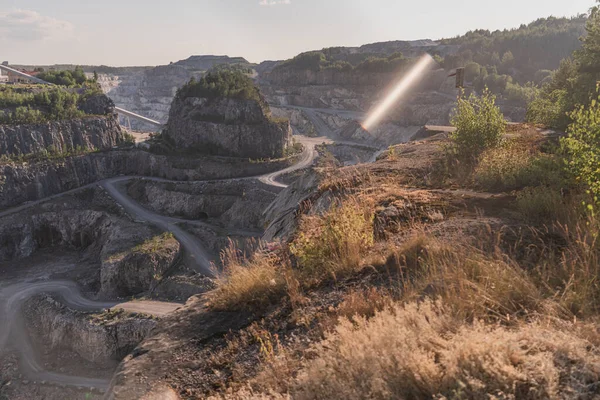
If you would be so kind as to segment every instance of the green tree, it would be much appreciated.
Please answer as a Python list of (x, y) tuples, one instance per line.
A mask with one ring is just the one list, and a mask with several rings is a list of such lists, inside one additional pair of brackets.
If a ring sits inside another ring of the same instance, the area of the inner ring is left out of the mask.
[(456, 131), (450, 135), (458, 158), (468, 163), (474, 163), (479, 155), (486, 149), (497, 146), (501, 141), (503, 133), (506, 127), (506, 122), (502, 113), (495, 103), (495, 96), (490, 93), (489, 90), (484, 90), (483, 94), (479, 96), (472, 94), (467, 98), (461, 96), (458, 101), (457, 109), (451, 120), (452, 125), (456, 127)]
[[(600, 8), (596, 6), (591, 9), (586, 26), (587, 35), (582, 38), (582, 48), (576, 51), (573, 57), (576, 65), (577, 75), (572, 85), (569, 89), (572, 104), (579, 104), (588, 105), (595, 93), (597, 83), (600, 79)], [(596, 1), (600, 4), (600, 0)]]
[(580, 106), (570, 114), (573, 122), (568, 129), (568, 137), (562, 139), (561, 144), (567, 155), (567, 167), (568, 171), (574, 174), (579, 181), (587, 186), (594, 197), (596, 202), (600, 204), (600, 103), (593, 99), (588, 107)]

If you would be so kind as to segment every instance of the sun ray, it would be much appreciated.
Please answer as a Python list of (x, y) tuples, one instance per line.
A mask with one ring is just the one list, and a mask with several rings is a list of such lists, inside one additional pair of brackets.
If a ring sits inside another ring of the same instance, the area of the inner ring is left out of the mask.
[(434, 62), (433, 58), (428, 54), (424, 54), (419, 60), (405, 76), (399, 81), (397, 85), (391, 93), (370, 113), (362, 124), (363, 128), (368, 131), (380, 122), (383, 117), (387, 114), (391, 107), (395, 105), (402, 95), (403, 95), (415, 84)]

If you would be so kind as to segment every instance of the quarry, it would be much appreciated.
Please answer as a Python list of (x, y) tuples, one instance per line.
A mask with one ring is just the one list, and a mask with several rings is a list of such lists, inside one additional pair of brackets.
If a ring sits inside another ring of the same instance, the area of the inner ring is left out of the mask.
[[(597, 326), (600, 273), (595, 175), (589, 179), (593, 156), (580, 163), (574, 154), (592, 145), (582, 133), (597, 132), (596, 101), (571, 114), (568, 126), (560, 125), (565, 109), (551, 115), (558, 94), (548, 91), (561, 83), (563, 64), (556, 64), (547, 40), (538, 67), (486, 53), (501, 33), (470, 32), (464, 39), (393, 41), (304, 52), (288, 60), (253, 63), (241, 57), (197, 55), (165, 65), (143, 67), (41, 66), (27, 82), (0, 83), (0, 400), (267, 399), (381, 399), (460, 398), (537, 399), (596, 398), (600, 393), (600, 339)], [(581, 32), (583, 21), (539, 20), (546, 33), (558, 23), (561, 36)], [(539, 36), (535, 22), (509, 34)], [(471, 34), (489, 38), (477, 57)], [(36, 66), (2, 65), (20, 75), (36, 70)], [(502, 90), (492, 87), (498, 76), (510, 76)], [(517, 54), (520, 47), (502, 37), (501, 44)], [(523, 100), (535, 85), (536, 99)], [(587, 23), (598, 23), (600, 16), (591, 13)], [(529, 76), (544, 75), (537, 86)]]

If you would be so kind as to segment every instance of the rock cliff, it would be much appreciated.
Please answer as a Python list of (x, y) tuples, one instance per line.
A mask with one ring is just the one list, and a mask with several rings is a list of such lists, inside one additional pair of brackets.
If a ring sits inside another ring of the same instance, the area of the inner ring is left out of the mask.
[(0, 165), (0, 210), (26, 202), (37, 200), (122, 174), (131, 175), (151, 176), (180, 181), (195, 180), (220, 179), (249, 176), (257, 176), (285, 168), (291, 160), (280, 160), (261, 163), (252, 162), (247, 159), (235, 159), (220, 157), (206, 157), (199, 159), (195, 158), (162, 156), (139, 150), (115, 150), (102, 153), (95, 153), (58, 160), (29, 164), (10, 164)]
[(111, 365), (119, 361), (134, 349), (152, 330), (156, 325), (158, 321), (147, 318), (137, 318), (115, 315), (106, 315), (106, 318), (100, 318), (96, 321), (89, 315), (69, 309), (49, 296), (41, 295), (28, 300), (25, 305), (26, 322), (30, 332), (32, 332), (36, 341), (48, 350), (68, 350), (76, 353), (83, 359), (96, 364)]
[(261, 212), (277, 197), (277, 189), (254, 180), (245, 180), (181, 183), (167, 183), (141, 179), (129, 183), (127, 194), (145, 207), (160, 214), (191, 219), (210, 219), (228, 228), (251, 229), (262, 230), (264, 223)]
[(283, 158), (285, 148), (290, 144), (292, 135), (289, 120), (277, 122), (271, 119), (269, 107), (254, 100), (237, 99), (224, 97), (213, 99), (177, 96), (174, 101), (169, 114), (169, 120), (167, 126), (167, 134), (174, 142), (178, 148), (193, 150), (210, 154), (259, 159), (264, 158)]
[(9, 155), (16, 155), (38, 153), (52, 148), (59, 152), (78, 147), (86, 149), (109, 149), (125, 140), (125, 133), (120, 127), (116, 115), (96, 116), (66, 121), (54, 121), (43, 124), (25, 125), (0, 125), (0, 154)]
[[(76, 110), (83, 117), (71, 119), (57, 119), (53, 117), (46, 118), (47, 122), (31, 124), (14, 124), (0, 125), (0, 155), (24, 155), (51, 150), (58, 153), (77, 148), (89, 150), (99, 150), (108, 149), (125, 141), (126, 133), (120, 128), (113, 101), (103, 94), (83, 94), (78, 97)], [(43, 107), (39, 111), (46, 116), (46, 111)], [(55, 110), (48, 114), (59, 112)]]

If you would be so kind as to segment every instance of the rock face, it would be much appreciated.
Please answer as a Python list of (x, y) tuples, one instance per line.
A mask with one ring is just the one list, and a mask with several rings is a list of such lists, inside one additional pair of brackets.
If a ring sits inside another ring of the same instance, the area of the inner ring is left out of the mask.
[(236, 159), (217, 157), (191, 158), (162, 156), (139, 150), (117, 150), (104, 153), (95, 153), (70, 158), (60, 161), (51, 161), (32, 164), (9, 164), (0, 166), (0, 210), (26, 202), (37, 200), (119, 175), (137, 175), (158, 177), (173, 180), (192, 180), (226, 179), (236, 177), (257, 176), (285, 168), (290, 160), (280, 160), (261, 163), (254, 163), (247, 159)]
[(101, 295), (108, 297), (124, 297), (136, 295), (151, 289), (158, 284), (163, 275), (173, 267), (180, 255), (181, 246), (179, 242), (173, 238), (158, 237), (145, 244), (137, 247), (130, 251), (111, 256), (102, 263), (101, 274)]
[(270, 119), (270, 111), (257, 101), (226, 98), (209, 99), (192, 97), (184, 98), (176, 97), (171, 108), (167, 130), (167, 134), (175, 143), (178, 148), (191, 149), (210, 154), (238, 157), (257, 158), (280, 158), (284, 155), (284, 151), (291, 141), (291, 129), (289, 121), (281, 122), (275, 122)]
[(105, 323), (94, 323), (86, 314), (74, 311), (62, 305), (47, 295), (41, 295), (28, 300), (24, 306), (27, 324), (30, 332), (34, 333), (36, 341), (43, 344), (46, 349), (52, 350), (56, 349), (73, 351), (86, 360), (93, 363), (114, 365), (134, 349), (152, 330), (157, 324), (156, 320), (137, 318), (127, 318)]
[[(46, 203), (33, 210), (29, 209), (0, 218), (0, 262), (26, 258), (43, 249), (59, 247), (67, 251), (78, 251), (82, 256), (82, 264), (88, 262), (95, 272), (80, 277), (82, 281), (77, 280), (91, 291), (98, 292), (104, 296), (125, 296), (137, 294), (150, 290), (159, 279), (172, 266), (179, 256), (180, 244), (173, 237), (164, 237), (145, 224), (133, 222), (125, 217), (124, 211), (115, 205), (110, 197), (103, 189), (87, 189)], [(76, 279), (76, 274), (72, 274), (69, 279)]]
[(264, 210), (277, 196), (276, 190), (272, 187), (253, 180), (241, 180), (217, 182), (171, 183), (142, 180), (131, 182), (127, 190), (130, 196), (145, 207), (159, 214), (190, 219), (210, 219), (228, 228), (249, 229), (262, 229), (264, 223), (262, 214)]
[(65, 151), (70, 148), (82, 147), (86, 149), (108, 149), (124, 141), (124, 132), (119, 125), (116, 115), (110, 115), (85, 118), (67, 121), (55, 121), (42, 124), (9, 126), (11, 125), (0, 125), (0, 154), (13, 155), (36, 153), (46, 150), (51, 146), (59, 152)]

